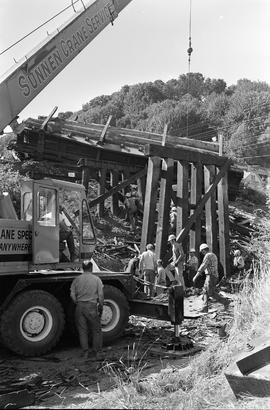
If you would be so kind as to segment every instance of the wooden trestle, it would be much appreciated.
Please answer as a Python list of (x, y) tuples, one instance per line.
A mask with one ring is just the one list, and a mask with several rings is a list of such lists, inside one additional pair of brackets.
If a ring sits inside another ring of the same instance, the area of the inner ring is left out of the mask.
[(170, 209), (172, 202), (177, 208), (177, 220), (176, 231), (177, 241), (182, 242), (185, 252), (194, 247), (198, 256), (200, 242), (206, 242), (217, 255), (226, 275), (229, 275), (229, 226), (228, 203), (228, 172), (230, 165), (229, 159), (218, 155), (218, 145), (212, 143), (168, 136), (137, 131), (105, 126), (80, 124), (70, 121), (64, 121), (59, 124), (49, 120), (47, 130), (39, 128), (44, 121), (28, 119), (25, 124), (25, 129), (17, 138), (15, 149), (19, 152), (28, 154), (32, 159), (45, 160), (69, 170), (78, 170), (78, 159), (82, 183), (88, 188), (90, 179), (97, 179), (99, 188), (97, 197), (89, 203), (90, 207), (97, 206), (100, 217), (104, 214), (104, 204), (106, 199), (111, 197), (110, 205), (112, 214), (118, 214), (120, 205), (130, 184), (136, 184), (143, 201), (143, 219), (141, 241), (141, 252), (145, 249), (147, 243), (155, 243), (157, 256), (161, 258), (166, 258), (168, 243)]

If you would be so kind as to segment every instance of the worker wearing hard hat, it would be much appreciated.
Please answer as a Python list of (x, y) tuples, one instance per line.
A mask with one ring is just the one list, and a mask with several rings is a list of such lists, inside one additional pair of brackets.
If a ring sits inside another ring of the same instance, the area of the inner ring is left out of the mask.
[(168, 243), (169, 241), (172, 247), (172, 257), (173, 261), (172, 264), (175, 268), (176, 275), (175, 276), (176, 281), (183, 286), (183, 290), (185, 291), (185, 284), (183, 275), (184, 263), (185, 255), (183, 249), (182, 244), (177, 242), (176, 240), (176, 236), (174, 234), (170, 234), (168, 238)]
[(242, 274), (243, 274), (244, 270), (245, 263), (244, 260), (243, 256), (241, 255), (241, 251), (238, 249), (234, 251), (234, 254), (233, 265), (235, 273)]
[(209, 297), (213, 298), (224, 305), (224, 308), (227, 308), (229, 303), (228, 299), (223, 298), (217, 291), (216, 286), (218, 282), (218, 260), (216, 255), (212, 252), (210, 252), (209, 247), (206, 243), (201, 244), (199, 249), (203, 256), (203, 260), (196, 274), (193, 279), (194, 284), (198, 278), (204, 271), (206, 276), (203, 291), (203, 307), (202, 312), (208, 312)]

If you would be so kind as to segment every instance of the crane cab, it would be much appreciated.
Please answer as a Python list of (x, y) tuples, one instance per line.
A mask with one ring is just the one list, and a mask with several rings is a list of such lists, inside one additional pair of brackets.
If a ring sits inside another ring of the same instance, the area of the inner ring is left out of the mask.
[(21, 219), (31, 226), (32, 250), (32, 263), (35, 265), (44, 265), (53, 264), (70, 265), (77, 264), (83, 259), (91, 257), (95, 247), (96, 239), (83, 185), (51, 179), (44, 179), (42, 180), (31, 180), (23, 183), (21, 194)]
[(21, 220), (18, 219), (12, 206), (8, 206), (7, 197), (3, 201), (0, 231), (0, 270), (0, 274), (21, 273), (26, 273), (30, 271), (42, 269), (63, 269), (80, 267), (83, 259), (91, 258), (96, 244), (96, 238), (83, 185), (51, 179), (25, 181), (22, 186), (21, 193)]

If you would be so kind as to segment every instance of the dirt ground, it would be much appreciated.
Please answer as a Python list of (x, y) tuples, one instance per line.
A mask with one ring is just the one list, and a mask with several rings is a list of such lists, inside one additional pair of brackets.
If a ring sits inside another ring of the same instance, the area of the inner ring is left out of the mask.
[(184, 367), (188, 364), (189, 358), (203, 350), (214, 338), (226, 337), (225, 327), (230, 321), (232, 313), (232, 307), (227, 312), (218, 303), (213, 303), (209, 314), (198, 314), (202, 302), (200, 296), (191, 296), (185, 299), (185, 315), (194, 316), (194, 319), (185, 319), (180, 328), (181, 339), (193, 343), (193, 347), (182, 351), (174, 350), (170, 344), (174, 335), (174, 326), (168, 322), (161, 321), (132, 316), (123, 336), (112, 345), (104, 347), (104, 360), (98, 361), (91, 360), (86, 361), (81, 358), (77, 339), (65, 336), (54, 350), (48, 355), (35, 358), (24, 358), (16, 356), (4, 348), (0, 348), (0, 373), (1, 381), (0, 390), (8, 386), (12, 387), (17, 382), (17, 389), (26, 388), (31, 391), (35, 392), (35, 399), (34, 408), (69, 408), (73, 405), (78, 405), (90, 400), (94, 400), (103, 392), (111, 390), (116, 386), (119, 379), (128, 381), (134, 375), (139, 373), (141, 377), (146, 377), (169, 366)]

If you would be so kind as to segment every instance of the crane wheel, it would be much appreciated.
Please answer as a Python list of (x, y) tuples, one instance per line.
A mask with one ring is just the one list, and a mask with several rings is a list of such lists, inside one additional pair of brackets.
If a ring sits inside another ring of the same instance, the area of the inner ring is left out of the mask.
[(104, 344), (108, 344), (122, 335), (127, 324), (129, 319), (129, 307), (128, 302), (124, 294), (117, 288), (113, 286), (109, 285), (104, 285), (104, 302), (103, 313), (101, 319), (102, 330), (103, 336), (103, 340)]
[(36, 356), (47, 353), (56, 345), (62, 335), (65, 323), (65, 318), (62, 306), (55, 296), (43, 290), (29, 290), (16, 296), (1, 316), (0, 328), (1, 340), (7, 348), (18, 354), (26, 356)]

